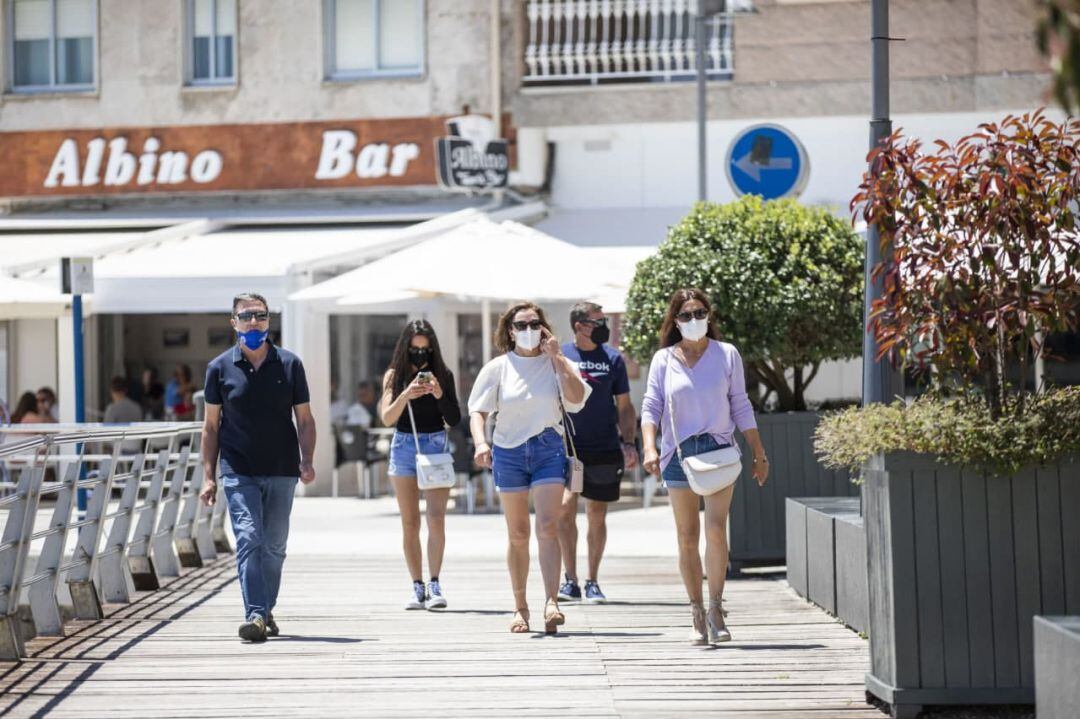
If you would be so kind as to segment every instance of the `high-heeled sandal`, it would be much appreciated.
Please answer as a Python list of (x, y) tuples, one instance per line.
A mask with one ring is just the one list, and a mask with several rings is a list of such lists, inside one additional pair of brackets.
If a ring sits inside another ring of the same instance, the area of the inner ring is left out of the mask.
[[(709, 611), (706, 617), (708, 632), (708, 641), (712, 644), (716, 644), (731, 641), (732, 637), (730, 632), (727, 628), (723, 618), (725, 614), (721, 606), (721, 599), (709, 600), (708, 605)], [(720, 617), (719, 624), (713, 619), (713, 612), (714, 608)]]
[(558, 607), (557, 601), (553, 599), (549, 599), (545, 607), (544, 617), (545, 621), (545, 633), (550, 635), (557, 633), (557, 627), (565, 624), (565, 616)]
[(705, 609), (701, 602), (691, 602), (692, 615), (693, 619), (693, 627), (690, 634), (691, 643), (696, 646), (708, 645), (709, 641), (707, 630), (707, 622)]
[(510, 625), (510, 633), (527, 633), (530, 631), (529, 622), (529, 610), (526, 608), (519, 608), (515, 610), (515, 615)]

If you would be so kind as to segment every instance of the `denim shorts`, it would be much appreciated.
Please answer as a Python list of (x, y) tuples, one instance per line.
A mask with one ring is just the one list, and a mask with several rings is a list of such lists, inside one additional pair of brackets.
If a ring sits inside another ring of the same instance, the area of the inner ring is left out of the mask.
[(511, 448), (496, 446), (492, 449), (494, 482), (500, 492), (528, 491), (532, 487), (547, 484), (556, 484), (565, 485), (567, 476), (567, 458), (563, 438), (554, 428), (548, 428), (539, 434), (530, 438), (524, 444)]
[[(710, 434), (694, 435), (679, 444), (684, 457), (694, 456), (730, 446), (729, 444), (719, 444)], [(666, 466), (662, 470), (661, 475), (667, 489), (674, 488), (689, 489), (689, 484), (679, 459), (679, 453), (674, 453)]]
[[(416, 477), (416, 443), (411, 433), (395, 432), (392, 438), (388, 467), (388, 476), (395, 477)], [(439, 454), (449, 452), (446, 432), (418, 433), (420, 450), (422, 454)]]

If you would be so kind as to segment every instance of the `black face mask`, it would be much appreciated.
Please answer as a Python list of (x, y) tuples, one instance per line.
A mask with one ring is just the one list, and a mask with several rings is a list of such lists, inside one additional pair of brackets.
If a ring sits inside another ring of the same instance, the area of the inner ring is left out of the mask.
[(408, 350), (409, 358), (412, 365), (418, 368), (422, 368), (428, 364), (432, 355), (432, 350), (429, 348), (416, 348), (410, 347)]
[(598, 345), (606, 343), (610, 337), (610, 330), (606, 324), (598, 324), (593, 326), (590, 336), (590, 340), (594, 343)]

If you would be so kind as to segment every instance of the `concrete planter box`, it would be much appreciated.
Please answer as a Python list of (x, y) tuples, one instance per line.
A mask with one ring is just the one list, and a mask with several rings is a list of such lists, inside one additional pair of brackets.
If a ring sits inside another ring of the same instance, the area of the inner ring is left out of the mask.
[(868, 691), (892, 705), (896, 716), (914, 716), (924, 705), (1035, 704), (1033, 617), (1038, 614), (1080, 614), (1080, 466), (1073, 459), (1054, 466), (1030, 468), (1010, 477), (992, 477), (939, 464), (931, 456), (898, 453), (874, 458), (864, 469), (864, 515), (868, 551), (871, 665), (865, 681)]
[(868, 617), (866, 544), (858, 497), (833, 497), (829, 498), (787, 498), (786, 503), (787, 531), (787, 576), (790, 586), (801, 596), (810, 600), (857, 631), (867, 631)]
[(1080, 616), (1039, 617), (1034, 620), (1035, 678), (1036, 684), (1036, 714), (1039, 719), (1074, 719), (1080, 716), (1080, 653)]
[(788, 497), (827, 497), (856, 496), (859, 487), (851, 482), (848, 472), (840, 470), (828, 470), (819, 463), (813, 451), (812, 435), (821, 417), (817, 412), (757, 414), (758, 427), (771, 464), (769, 480), (764, 487), (759, 487), (752, 477), (751, 453), (744, 447), (744, 471), (735, 488), (729, 523), (730, 529), (729, 546), (732, 571), (737, 571), (743, 566), (756, 563), (783, 563), (786, 554), (785, 501)]

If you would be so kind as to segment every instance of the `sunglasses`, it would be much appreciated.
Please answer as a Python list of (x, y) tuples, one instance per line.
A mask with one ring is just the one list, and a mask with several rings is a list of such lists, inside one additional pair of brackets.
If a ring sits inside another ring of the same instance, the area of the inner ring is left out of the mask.
[(609, 320), (605, 317), (606, 318), (594, 319), (589, 319), (581, 320), (580, 323), (595, 326), (607, 326)]
[(512, 322), (512, 326), (515, 330), (524, 331), (527, 329), (531, 329), (535, 330), (540, 329), (543, 325), (541, 321), (537, 319), (538, 320), (527, 321), (516, 321)]
[(687, 322), (693, 319), (701, 320), (708, 317), (708, 309), (700, 308), (691, 312), (689, 311), (681, 311), (675, 315), (676, 319), (682, 322)]
[(234, 316), (241, 322), (249, 322), (253, 320), (258, 321), (266, 321), (269, 317), (269, 311), (241, 311)]

